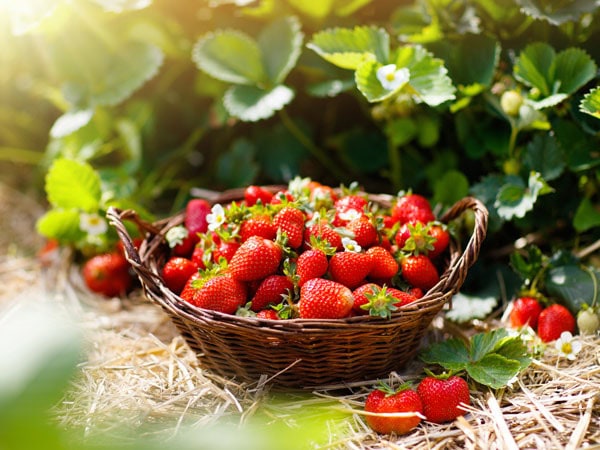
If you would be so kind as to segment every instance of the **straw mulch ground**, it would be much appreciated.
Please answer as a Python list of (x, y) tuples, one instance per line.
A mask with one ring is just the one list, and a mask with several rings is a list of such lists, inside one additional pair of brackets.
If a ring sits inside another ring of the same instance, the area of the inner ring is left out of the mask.
[[(600, 337), (583, 337), (583, 349), (574, 362), (561, 359), (551, 347), (524, 372), (513, 386), (501, 391), (471, 390), (472, 403), (466, 415), (453, 423), (442, 425), (423, 423), (411, 434), (401, 437), (376, 435), (370, 431), (360, 413), (365, 397), (376, 381), (342, 387), (334, 386), (303, 393), (275, 394), (266, 386), (254, 385), (250, 386), (216, 378), (205, 372), (164, 314), (136, 293), (126, 299), (104, 300), (88, 293), (82, 285), (76, 269), (63, 260), (43, 270), (33, 256), (13, 250), (12, 243), (4, 247), (0, 261), (0, 308), (21, 297), (17, 293), (45, 296), (50, 301), (74, 311), (83, 327), (87, 350), (85, 360), (64, 399), (53, 411), (57, 423), (66, 429), (77, 430), (79, 440), (91, 442), (98, 438), (114, 437), (122, 441), (147, 436), (165, 443), (165, 449), (182, 432), (192, 429), (201, 430), (224, 423), (240, 428), (258, 416), (266, 425), (265, 431), (297, 426), (295, 419), (302, 410), (332, 411), (331, 417), (319, 425), (327, 436), (318, 443), (318, 448), (381, 449), (385, 448), (448, 449), (461, 448), (484, 449), (514, 449), (537, 448), (570, 449), (600, 447)], [(422, 374), (422, 367), (416, 361), (402, 372), (390, 374), (391, 382), (417, 380)], [(437, 339), (442, 335), (443, 317), (434, 320), (428, 338)]]

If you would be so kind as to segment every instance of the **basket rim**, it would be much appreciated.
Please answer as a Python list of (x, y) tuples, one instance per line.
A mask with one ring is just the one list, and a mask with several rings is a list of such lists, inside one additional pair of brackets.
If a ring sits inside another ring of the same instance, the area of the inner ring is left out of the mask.
[[(466, 246), (462, 249), (460, 243), (452, 236), (450, 251), (444, 272), (440, 276), (440, 280), (419, 299), (392, 312), (389, 318), (365, 315), (336, 319), (323, 319), (297, 318), (281, 320), (268, 319), (224, 313), (198, 307), (187, 302), (168, 288), (163, 280), (154, 254), (163, 242), (167, 230), (184, 222), (184, 213), (180, 212), (152, 223), (144, 222), (135, 210), (127, 209), (123, 210), (110, 206), (107, 212), (108, 221), (115, 227), (124, 246), (126, 258), (140, 279), (143, 291), (147, 296), (176, 315), (182, 314), (188, 319), (196, 321), (202, 320), (215, 321), (241, 326), (258, 328), (289, 329), (284, 331), (316, 330), (320, 327), (335, 328), (342, 328), (350, 326), (394, 326), (408, 314), (422, 314), (425, 310), (440, 309), (459, 290), (466, 276), (466, 271), (474, 264), (487, 231), (488, 211), (481, 201), (473, 197), (464, 197), (448, 209), (438, 220), (446, 224), (455, 219), (468, 209), (475, 213), (475, 222), (472, 233)], [(134, 246), (131, 238), (124, 224), (125, 220), (133, 221), (139, 229), (147, 234), (138, 251)], [(216, 195), (208, 201), (214, 204), (234, 201), (240, 194), (240, 189), (233, 189)], [(386, 194), (375, 194), (365, 193), (370, 200), (386, 203), (393, 200), (394, 196)], [(281, 186), (269, 186), (274, 191)]]

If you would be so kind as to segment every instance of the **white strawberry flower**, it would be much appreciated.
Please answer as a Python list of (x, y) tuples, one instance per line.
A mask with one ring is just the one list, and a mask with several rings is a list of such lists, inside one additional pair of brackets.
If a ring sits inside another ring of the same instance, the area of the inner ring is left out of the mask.
[(389, 91), (394, 91), (409, 81), (410, 77), (410, 72), (408, 68), (400, 68), (399, 70), (395, 64), (389, 64), (381, 67), (377, 70), (376, 75), (383, 88)]
[(343, 237), (342, 240), (342, 244), (345, 250), (350, 252), (354, 252), (359, 253), (362, 249), (362, 248), (356, 241), (352, 239), (347, 237)]
[(582, 344), (579, 340), (575, 339), (569, 331), (565, 331), (561, 333), (561, 337), (555, 341), (555, 347), (558, 351), (560, 357), (564, 357), (570, 360), (575, 360), (577, 354), (582, 350)]
[(218, 229), (221, 225), (225, 223), (226, 218), (224, 209), (221, 204), (216, 204), (211, 208), (211, 212), (206, 217), (208, 224), (208, 228), (210, 231), (214, 231)]
[(358, 218), (363, 214), (359, 211), (355, 209), (349, 209), (349, 210), (339, 213), (339, 218), (347, 222), (349, 222)]
[(90, 236), (98, 236), (106, 233), (108, 229), (108, 225), (106, 220), (96, 213), (86, 213), (82, 212), (80, 215), (80, 219), (79, 226), (81, 230), (86, 232)]

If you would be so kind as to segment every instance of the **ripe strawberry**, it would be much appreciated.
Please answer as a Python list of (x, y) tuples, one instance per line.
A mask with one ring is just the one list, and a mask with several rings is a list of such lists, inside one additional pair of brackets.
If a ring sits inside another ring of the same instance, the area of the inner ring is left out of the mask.
[(255, 205), (259, 201), (265, 205), (270, 203), (273, 197), (273, 193), (266, 189), (260, 186), (251, 185), (246, 187), (244, 191), (244, 198), (247, 206), (251, 206)]
[(85, 283), (90, 290), (108, 297), (112, 297), (125, 294), (132, 284), (133, 280), (129, 270), (129, 263), (121, 252), (116, 251), (114, 252), (100, 254), (93, 256), (84, 263), (82, 269), (83, 278)]
[(361, 213), (364, 212), (365, 208), (368, 204), (368, 202), (366, 198), (360, 195), (355, 194), (351, 194), (342, 197), (337, 200), (334, 204), (334, 208), (337, 213), (342, 213), (346, 212), (350, 210), (354, 210)]
[(273, 195), (273, 196), (270, 202), (270, 204), (275, 205), (281, 204), (287, 202), (287, 203), (295, 201), (294, 200), (294, 196), (287, 190), (282, 190), (277, 192)]
[(261, 283), (251, 299), (251, 309), (256, 312), (257, 312), (267, 307), (268, 305), (281, 303), (283, 299), (283, 295), (287, 294), (293, 290), (293, 284), (285, 275), (268, 275)]
[(355, 299), (353, 310), (360, 314), (364, 314), (368, 313), (372, 316), (378, 316), (384, 318), (389, 318), (392, 312), (404, 305), (412, 302), (417, 299), (411, 294), (392, 287), (385, 286), (381, 287), (373, 283), (368, 283), (359, 287), (353, 291)]
[(369, 313), (368, 309), (362, 308), (362, 306), (368, 304), (370, 300), (369, 301), (368, 295), (370, 296), (380, 291), (380, 287), (374, 283), (365, 283), (354, 289), (352, 292), (354, 298), (353, 309), (354, 312), (360, 315), (365, 315)]
[(343, 248), (341, 236), (325, 221), (321, 220), (305, 228), (303, 248), (305, 249), (310, 248), (311, 236), (314, 236), (328, 242), (330, 246), (338, 250), (342, 250)]
[(354, 234), (354, 240), (362, 247), (366, 249), (378, 241), (378, 234), (375, 226), (367, 216), (363, 214), (357, 218), (349, 221), (346, 225), (345, 228)]
[(273, 320), (280, 320), (280, 318), (276, 310), (270, 309), (264, 309), (257, 312), (256, 317), (259, 318)]
[(301, 288), (300, 293), (300, 299), (298, 305), (299, 314), (301, 318), (326, 319), (335, 319), (347, 317), (351, 312), (354, 299), (349, 288), (337, 282), (320, 278), (316, 278), (307, 281)]
[(307, 281), (314, 278), (320, 278), (327, 272), (329, 264), (327, 256), (322, 250), (316, 248), (312, 248), (301, 253), (298, 257), (296, 263), (296, 273), (299, 277), (298, 282), (298, 286), (302, 286)]
[(426, 291), (433, 287), (439, 280), (439, 275), (437, 269), (428, 256), (420, 254), (421, 255), (410, 255), (401, 259), (401, 273), (403, 277), (411, 286), (420, 288), (424, 291)]
[(415, 254), (427, 254), (429, 257), (429, 253), (435, 249), (434, 244), (437, 239), (429, 234), (429, 226), (421, 222), (402, 223), (395, 237), (395, 241), (399, 249), (405, 252)]
[(371, 257), (366, 253), (347, 251), (334, 253), (329, 262), (329, 272), (332, 279), (346, 286), (352, 290), (362, 283), (371, 271), (372, 267)]
[(537, 331), (538, 335), (543, 342), (550, 342), (559, 338), (562, 332), (568, 331), (574, 334), (576, 322), (575, 318), (565, 306), (558, 304), (554, 304), (543, 309), (539, 316)]
[(426, 376), (419, 384), (417, 388), (417, 392), (423, 404), (423, 412), (429, 422), (442, 423), (452, 421), (466, 412), (459, 405), (461, 404), (470, 405), (470, 396), (468, 384), (464, 379), (458, 376), (451, 376), (446, 379), (443, 379), (432, 376)]
[(212, 258), (213, 262), (218, 263), (221, 257), (230, 262), (234, 255), (240, 247), (240, 243), (233, 241), (221, 241), (220, 238), (215, 248), (212, 251)]
[(211, 205), (204, 199), (195, 198), (188, 201), (186, 205), (184, 224), (185, 226), (192, 235), (197, 235), (197, 233), (205, 233), (208, 229), (207, 215), (211, 212)]
[(399, 435), (408, 433), (419, 425), (421, 419), (419, 415), (423, 413), (423, 404), (417, 392), (407, 386), (402, 386), (399, 390), (394, 392), (387, 388), (376, 389), (371, 392), (366, 399), (364, 408), (366, 412), (373, 413), (416, 413), (413, 415), (409, 415), (402, 417), (393, 417), (366, 415), (366, 423), (375, 431), (382, 434), (386, 434), (395, 433)]
[(187, 281), (194, 273), (198, 272), (199, 267), (195, 262), (187, 258), (174, 256), (167, 261), (163, 267), (161, 273), (166, 286), (172, 291), (177, 294), (181, 292)]
[(411, 292), (402, 291), (402, 290), (390, 287), (388, 287), (387, 290), (389, 294), (390, 294), (398, 300), (400, 301), (395, 304), (396, 307), (400, 307), (411, 303), (417, 300), (417, 297)]
[[(206, 263), (210, 261), (210, 256), (212, 255), (207, 255), (203, 245), (199, 244), (195, 246), (191, 256), (191, 260), (196, 264), (198, 269), (206, 269)], [(208, 259), (208, 261), (205, 260), (205, 254)]]
[(428, 252), (428, 256), (432, 259), (434, 259), (442, 254), (448, 248), (450, 240), (450, 235), (446, 226), (439, 224), (431, 224), (429, 227), (428, 234), (435, 239), (432, 243), (433, 249)]
[(415, 222), (427, 223), (436, 219), (431, 209), (431, 206), (428, 200), (424, 197), (418, 194), (409, 193), (398, 198), (396, 203), (392, 206), (391, 215), (395, 222), (399, 222), (401, 224)]
[(518, 328), (527, 325), (534, 329), (536, 329), (538, 323), (538, 319), (543, 308), (537, 299), (533, 297), (521, 296), (516, 299), (513, 303), (513, 306), (510, 315), (510, 323), (513, 328)]
[(273, 274), (277, 271), (281, 258), (281, 250), (273, 241), (257, 236), (252, 236), (241, 245), (230, 260), (229, 265), (229, 269), (232, 275), (236, 280), (243, 281), (249, 281), (261, 279)]
[(287, 244), (292, 248), (297, 249), (302, 245), (304, 234), (304, 227), (305, 215), (300, 209), (290, 206), (286, 206), (279, 211), (275, 216), (273, 220), (273, 224), (277, 228), (279, 232), (284, 233), (287, 237)]
[(246, 300), (246, 286), (241, 282), (233, 278), (229, 273), (204, 278), (199, 278), (190, 283), (190, 288), (185, 287), (180, 296), (186, 301), (201, 308), (222, 312), (228, 314), (234, 314), (240, 306), (244, 304)]
[(318, 210), (323, 207), (330, 208), (335, 202), (338, 198), (337, 194), (333, 188), (319, 183), (311, 182), (308, 187), (310, 191), (309, 200), (314, 210)]
[(399, 265), (392, 253), (380, 246), (373, 246), (365, 252), (371, 257), (372, 265), (371, 271), (369, 272), (368, 276), (375, 279), (391, 279), (398, 273)]
[(266, 239), (273, 240), (275, 239), (277, 231), (270, 218), (267, 214), (258, 215), (252, 216), (242, 222), (240, 229), (240, 237), (242, 242), (246, 241), (251, 236), (260, 236)]
[(172, 249), (172, 254), (178, 256), (189, 257), (193, 251), (194, 247), (198, 243), (199, 239), (197, 235), (189, 232), (189, 231), (185, 226), (181, 225), (180, 226), (176, 226), (170, 229), (165, 236), (169, 245)]

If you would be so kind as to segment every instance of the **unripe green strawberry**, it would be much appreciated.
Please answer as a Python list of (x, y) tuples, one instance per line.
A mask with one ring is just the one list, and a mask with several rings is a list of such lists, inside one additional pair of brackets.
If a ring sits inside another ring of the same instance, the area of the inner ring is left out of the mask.
[(554, 341), (559, 338), (562, 332), (567, 331), (574, 333), (575, 329), (576, 321), (573, 316), (565, 306), (558, 304), (553, 304), (544, 309), (540, 314), (538, 321), (538, 326), (537, 331), (538, 335), (543, 342), (549, 342)]
[(422, 414), (423, 410), (422, 402), (419, 396), (414, 390), (407, 387), (403, 387), (395, 392), (391, 392), (386, 389), (374, 389), (368, 396), (365, 402), (364, 408), (366, 412), (373, 413), (414, 413), (414, 415), (409, 415), (402, 417), (393, 417), (366, 415), (365, 418), (368, 425), (375, 431), (382, 434), (387, 434), (394, 433), (400, 435), (408, 433), (418, 426), (421, 421), (419, 414)]
[(442, 423), (452, 421), (466, 412), (460, 407), (461, 404), (470, 405), (470, 395), (468, 385), (463, 378), (456, 376), (451, 376), (446, 379), (437, 378), (432, 376), (426, 376), (419, 384), (417, 388), (417, 392), (423, 404), (423, 412), (428, 421), (436, 423)]
[(596, 333), (600, 328), (600, 319), (597, 312), (591, 308), (587, 308), (579, 311), (577, 317), (577, 326), (579, 330), (580, 334), (584, 334), (591, 335)]
[(349, 288), (337, 282), (320, 278), (315, 278), (305, 282), (300, 291), (300, 299), (298, 305), (299, 314), (301, 318), (322, 319), (336, 319), (348, 317), (351, 311), (354, 300), (352, 293)]
[(241, 281), (249, 281), (261, 279), (273, 274), (277, 271), (281, 258), (281, 250), (273, 241), (257, 236), (252, 236), (239, 247), (229, 262), (229, 270), (234, 278)]

